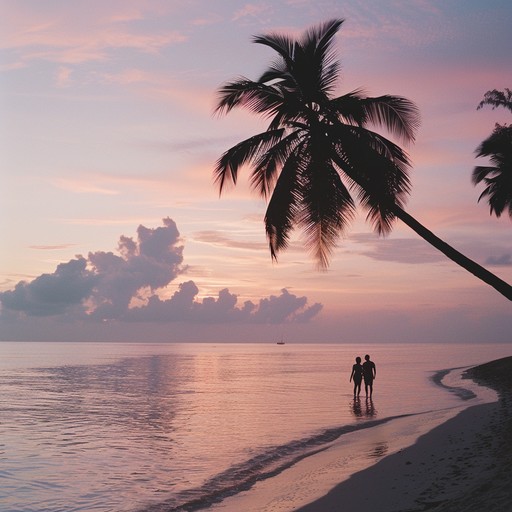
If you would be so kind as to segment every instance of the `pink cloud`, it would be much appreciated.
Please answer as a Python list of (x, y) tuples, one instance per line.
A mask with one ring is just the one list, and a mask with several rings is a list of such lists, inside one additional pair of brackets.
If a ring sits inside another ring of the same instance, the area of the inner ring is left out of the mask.
[(0, 43), (0, 48), (16, 50), (21, 61), (44, 60), (69, 64), (105, 60), (111, 51), (117, 49), (130, 49), (148, 53), (155, 53), (167, 46), (185, 41), (186, 37), (180, 30), (163, 30), (158, 33), (151, 31), (141, 33), (130, 26), (129, 22), (141, 19), (143, 15), (131, 8), (124, 12), (101, 13), (91, 9), (66, 9), (55, 12), (39, 12), (27, 11), (17, 7), (12, 7), (4, 12), (6, 30)]
[(193, 111), (204, 116), (210, 114), (213, 110), (215, 102), (215, 92), (212, 87), (208, 86), (195, 85), (191, 83), (184, 83), (172, 78), (162, 78), (160, 82), (149, 88), (145, 91), (152, 99), (159, 100), (163, 100), (177, 105), (188, 110)]
[(268, 6), (261, 4), (247, 4), (242, 8), (235, 12), (232, 19), (235, 21), (239, 20), (245, 17), (251, 16), (255, 16), (267, 10)]
[(144, 19), (144, 15), (140, 9), (134, 6), (133, 7), (129, 6), (126, 6), (124, 11), (111, 14), (107, 17), (107, 21), (114, 23), (123, 23), (141, 20)]
[(58, 264), (55, 272), (42, 274), (31, 281), (19, 281), (12, 290), (0, 292), (0, 301), (3, 308), (2, 314), (11, 321), (17, 317), (20, 322), (31, 317), (66, 317), (67, 321), (124, 322), (170, 322), (268, 324), (306, 322), (316, 316), (323, 307), (320, 303), (309, 305), (306, 297), (298, 297), (283, 288), (279, 296), (270, 295), (256, 303), (247, 300), (239, 307), (237, 296), (224, 287), (215, 296), (208, 296), (198, 299), (199, 287), (192, 281), (179, 283), (175, 292), (169, 299), (161, 299), (157, 292), (166, 288), (188, 268), (183, 262), (183, 244), (175, 222), (169, 218), (164, 218), (162, 227), (148, 228), (139, 224), (136, 239), (124, 235), (119, 238), (117, 253), (101, 251), (90, 252), (86, 258), (80, 255), (66, 262)]
[(126, 69), (121, 72), (117, 73), (106, 73), (100, 76), (103, 80), (108, 83), (113, 84), (119, 84), (124, 85), (140, 83), (154, 83), (158, 78), (153, 74), (140, 69), (132, 68), (130, 69)]
[(57, 75), (56, 82), (58, 87), (60, 88), (64, 88), (69, 86), (72, 82), (71, 76), (72, 72), (72, 71), (69, 67), (60, 66), (58, 70)]
[[(54, 185), (62, 189), (75, 193), (82, 194), (86, 193), (90, 194), (111, 195), (118, 195), (120, 191), (111, 186), (107, 185), (103, 186), (99, 184), (97, 180), (91, 179), (91, 174), (82, 178), (59, 178), (54, 181)], [(99, 181), (112, 182), (115, 180), (104, 177), (105, 179)]]
[(234, 239), (225, 235), (225, 234), (215, 231), (201, 231), (193, 235), (193, 239), (198, 242), (226, 248), (256, 251), (268, 251), (268, 246), (264, 243), (244, 240), (244, 241)]
[(76, 245), (77, 244), (61, 244), (57, 245), (33, 245), (29, 247), (30, 249), (41, 250), (52, 250), (50, 251), (57, 250), (61, 250), (68, 249)]
[[(176, 169), (166, 169), (153, 172), (149, 170), (144, 174), (133, 175), (123, 172), (108, 174), (97, 172), (89, 172), (80, 174), (73, 180), (65, 178), (57, 180), (55, 184), (60, 187), (78, 193), (91, 193), (105, 195), (117, 195), (131, 193), (136, 190), (138, 199), (143, 202), (146, 198), (156, 204), (162, 199), (171, 198), (184, 204), (192, 204), (204, 201), (206, 195), (212, 199), (216, 199), (218, 195), (209, 179), (211, 175), (211, 166), (200, 164), (184, 166)], [(172, 153), (172, 142), (168, 142), (168, 152)], [(194, 194), (189, 193), (194, 189)]]
[(103, 31), (96, 31), (80, 34), (65, 34), (65, 30), (57, 34), (40, 34), (40, 37), (32, 37), (27, 40), (23, 40), (11, 43), (21, 51), (23, 60), (45, 60), (68, 64), (77, 64), (90, 61), (102, 61), (107, 59), (110, 51), (117, 49), (130, 49), (148, 53), (156, 53), (163, 48), (172, 44), (185, 41), (185, 36), (176, 32), (158, 35), (138, 35), (120, 31), (116, 32), (107, 30)]
[(204, 26), (213, 25), (218, 23), (222, 21), (223, 18), (219, 15), (214, 13), (209, 13), (200, 17), (192, 20), (192, 25), (197, 26)]

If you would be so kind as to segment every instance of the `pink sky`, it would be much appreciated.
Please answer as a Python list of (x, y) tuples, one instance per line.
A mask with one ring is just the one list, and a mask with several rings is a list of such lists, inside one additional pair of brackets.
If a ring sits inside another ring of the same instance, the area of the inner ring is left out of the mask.
[(512, 87), (510, 56), (512, 7), (501, 1), (336, 1), (277, 0), (272, 2), (135, 0), (54, 2), (50, 5), (32, 0), (2, 1), (1, 75), (2, 233), (4, 241), (0, 255), (0, 340), (271, 341), (282, 335), (291, 341), (348, 342), (412, 341), (511, 342), (512, 312), (510, 302), (443, 256), (399, 222), (386, 240), (374, 237), (361, 212), (337, 250), (328, 271), (319, 273), (298, 239), (276, 264), (270, 260), (263, 229), (264, 202), (251, 193), (243, 175), (238, 187), (219, 198), (211, 180), (215, 161), (228, 147), (263, 128), (260, 120), (240, 111), (220, 119), (212, 115), (216, 91), (223, 82), (243, 74), (254, 79), (273, 59), (270, 49), (250, 43), (253, 35), (274, 31), (298, 34), (308, 26), (334, 18), (346, 18), (336, 41), (343, 72), (338, 94), (364, 86), (369, 95), (392, 94), (405, 96), (418, 103), (423, 121), (414, 146), (407, 148), (414, 164), (408, 211), (439, 236), (507, 281), (512, 283), (512, 223), (508, 217), (492, 218), (485, 203), (476, 203), (481, 191), (471, 183), (475, 149), (497, 123), (511, 122), (507, 110), (475, 109), (488, 89)]

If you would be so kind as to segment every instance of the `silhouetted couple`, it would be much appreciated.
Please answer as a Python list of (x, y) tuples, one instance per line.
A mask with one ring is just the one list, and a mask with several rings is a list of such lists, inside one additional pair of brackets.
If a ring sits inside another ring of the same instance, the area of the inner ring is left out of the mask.
[(361, 389), (362, 380), (364, 380), (366, 396), (372, 397), (373, 389), (373, 382), (376, 376), (376, 367), (374, 362), (370, 360), (370, 356), (365, 354), (365, 361), (361, 366), (361, 358), (356, 356), (356, 362), (353, 366), (349, 382), (354, 381), (354, 397), (359, 397)]

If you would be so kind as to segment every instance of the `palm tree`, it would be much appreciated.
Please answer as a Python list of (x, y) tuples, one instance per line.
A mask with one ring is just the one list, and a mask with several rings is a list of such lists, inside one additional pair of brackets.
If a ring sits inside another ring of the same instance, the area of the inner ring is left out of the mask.
[(292, 229), (297, 226), (302, 230), (304, 241), (321, 268), (326, 268), (338, 238), (347, 228), (356, 208), (355, 196), (367, 213), (367, 218), (378, 234), (390, 233), (395, 218), (399, 218), (426, 240), (453, 260), (512, 300), (512, 287), (438, 238), (402, 209), (410, 189), (408, 154), (396, 144), (382, 135), (369, 129), (369, 125), (382, 126), (404, 143), (413, 141), (419, 122), (418, 109), (410, 100), (395, 96), (366, 97), (361, 89), (335, 98), (332, 94), (339, 76), (339, 65), (333, 50), (333, 39), (344, 20), (334, 19), (307, 31), (297, 40), (278, 34), (256, 36), (253, 41), (277, 51), (278, 59), (255, 81), (242, 77), (221, 86), (216, 113), (226, 114), (236, 107), (243, 107), (270, 120), (267, 129), (237, 144), (225, 152), (218, 161), (214, 173), (214, 178), (221, 194), (228, 182), (236, 185), (239, 169), (246, 164), (252, 165), (251, 184), (268, 202), (265, 218), (265, 227), (272, 258), (277, 259), (277, 253), (287, 247)]
[[(472, 180), (474, 185), (484, 182), (486, 187), (478, 199), (487, 198), (490, 209), (490, 213), (500, 217), (504, 210), (508, 209), (509, 216), (512, 220), (512, 125), (501, 125), (497, 123), (491, 135), (480, 144), (476, 151), (478, 157), (489, 157), (493, 165), (487, 166), (476, 166), (473, 171)], [(484, 98), (476, 109), (480, 109), (485, 105), (490, 105), (494, 108), (501, 106), (512, 112), (512, 91), (507, 88), (503, 91), (493, 90), (485, 93)]]
[(495, 90), (488, 91), (484, 94), (484, 98), (477, 107), (477, 111), (486, 105), (492, 105), (493, 110), (500, 106), (506, 108), (512, 112), (512, 91), (506, 87), (504, 91)]

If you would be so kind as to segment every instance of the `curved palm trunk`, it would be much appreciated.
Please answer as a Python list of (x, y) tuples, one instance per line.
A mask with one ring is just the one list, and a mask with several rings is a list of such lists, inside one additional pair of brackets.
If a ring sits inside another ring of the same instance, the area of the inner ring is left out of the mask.
[(420, 236), (429, 243), (444, 254), (450, 259), (480, 279), (494, 288), (504, 296), (512, 301), (512, 286), (501, 279), (464, 255), (439, 238), (410, 215), (397, 205), (394, 205), (393, 210), (396, 216)]

